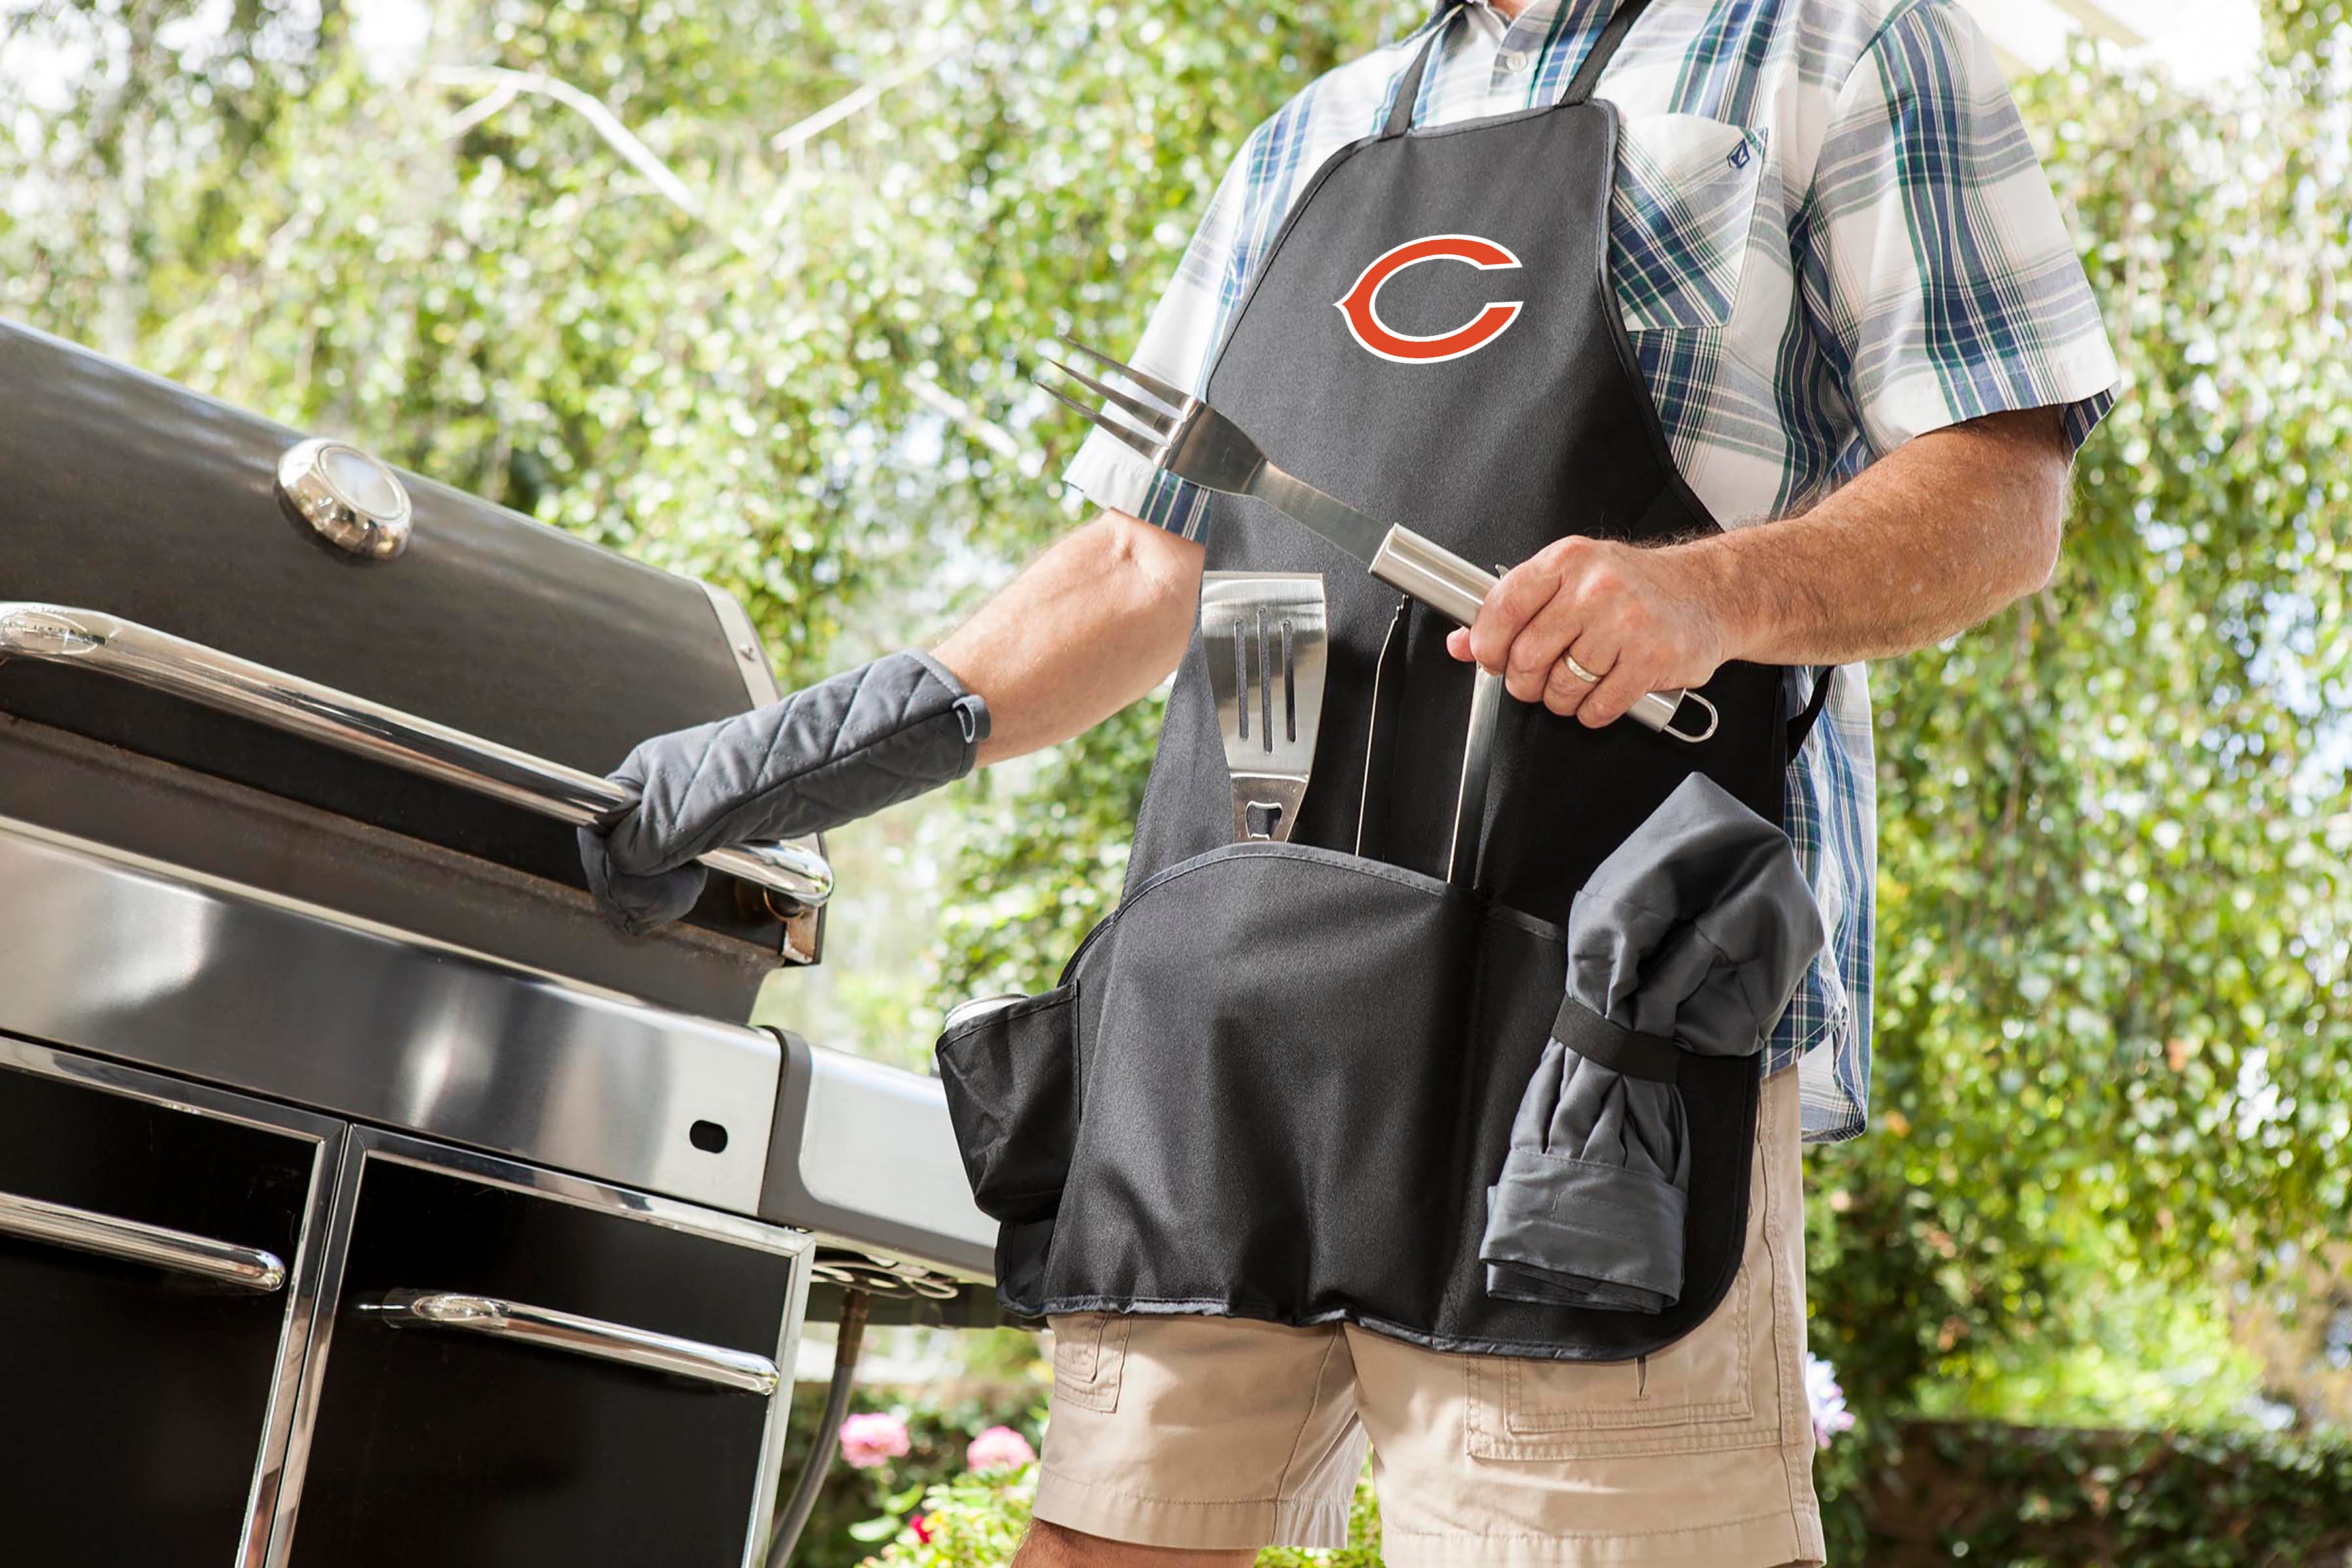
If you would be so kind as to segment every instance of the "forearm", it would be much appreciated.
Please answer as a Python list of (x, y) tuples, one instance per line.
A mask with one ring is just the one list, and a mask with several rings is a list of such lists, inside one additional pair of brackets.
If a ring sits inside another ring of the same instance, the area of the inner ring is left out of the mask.
[(982, 766), (1069, 740), (1146, 694), (1175, 668), (1191, 637), (1204, 552), (1199, 545), (1118, 512), (1104, 512), (1058, 542), (931, 651), (964, 685), (988, 701), (992, 733), (977, 752)]
[(1724, 657), (1765, 663), (1825, 665), (1896, 656), (1952, 637), (2045, 584), (2057, 556), (2069, 456), (2055, 412), (2038, 410), (1980, 419), (1919, 437), (1874, 464), (1840, 491), (1802, 515), (1668, 548), (1694, 570), (1703, 599), (1717, 605), (1725, 628)]
[(1699, 686), (1728, 659), (1822, 666), (1894, 655), (1950, 637), (2044, 583), (2054, 563), (2070, 456), (2058, 411), (2042, 409), (1986, 417), (1919, 437), (1873, 465), (1843, 489), (1804, 515), (1654, 549), (1570, 535), (1512, 569), (1488, 595), (1474, 626), (1449, 637), (1450, 651), (1502, 676), (1509, 694), (1597, 728), (1617, 721), (1643, 692)]

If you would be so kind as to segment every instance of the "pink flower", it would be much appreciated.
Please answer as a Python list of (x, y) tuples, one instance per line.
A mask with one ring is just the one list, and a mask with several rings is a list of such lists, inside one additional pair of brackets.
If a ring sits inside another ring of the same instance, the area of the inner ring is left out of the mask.
[(930, 1514), (917, 1515), (911, 1521), (910, 1527), (918, 1544), (927, 1544), (933, 1539), (934, 1531)]
[(839, 1445), (842, 1457), (850, 1467), (861, 1469), (875, 1468), (909, 1452), (910, 1443), (906, 1423), (898, 1415), (885, 1413), (862, 1413), (845, 1417), (841, 1425)]
[(1027, 1440), (1013, 1428), (1001, 1425), (988, 1427), (972, 1440), (967, 1451), (967, 1467), (974, 1471), (1018, 1468), (1034, 1461), (1037, 1457)]

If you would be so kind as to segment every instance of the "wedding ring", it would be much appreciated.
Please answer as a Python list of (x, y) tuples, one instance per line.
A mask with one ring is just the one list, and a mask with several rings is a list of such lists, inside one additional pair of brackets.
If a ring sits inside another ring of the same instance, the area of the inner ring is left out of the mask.
[(1587, 669), (1569, 653), (1563, 652), (1561, 658), (1571, 675), (1586, 684), (1598, 684), (1602, 678)]

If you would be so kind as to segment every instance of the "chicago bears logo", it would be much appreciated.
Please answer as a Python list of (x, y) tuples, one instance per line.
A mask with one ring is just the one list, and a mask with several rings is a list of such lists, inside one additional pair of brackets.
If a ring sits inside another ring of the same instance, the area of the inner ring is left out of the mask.
[(1381, 317), (1378, 307), (1379, 290), (1406, 267), (1439, 259), (1463, 262), (1483, 270), (1517, 269), (1522, 263), (1507, 247), (1476, 236), (1437, 234), (1396, 246), (1370, 264), (1335, 306), (1342, 314), (1351, 335), (1365, 350), (1388, 361), (1426, 364), (1469, 355), (1496, 339), (1519, 317), (1523, 300), (1492, 302), (1465, 326), (1437, 334), (1421, 335), (1395, 331)]

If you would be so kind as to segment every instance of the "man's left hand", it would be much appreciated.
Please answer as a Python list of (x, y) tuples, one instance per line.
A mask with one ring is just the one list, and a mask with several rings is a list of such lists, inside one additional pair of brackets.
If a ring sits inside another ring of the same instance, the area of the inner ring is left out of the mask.
[(1711, 574), (1687, 547), (1640, 548), (1614, 542), (1575, 536), (1559, 540), (1513, 569), (1487, 596), (1473, 626), (1449, 635), (1449, 652), (1502, 676), (1508, 693), (1597, 729), (1614, 721), (1647, 691), (1698, 687), (1736, 653), (1733, 631)]

